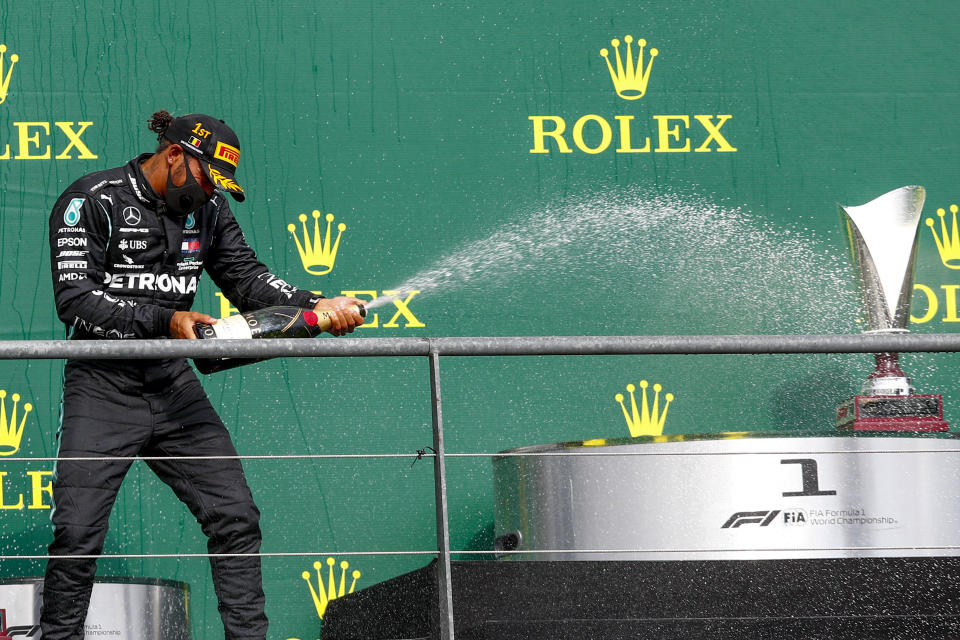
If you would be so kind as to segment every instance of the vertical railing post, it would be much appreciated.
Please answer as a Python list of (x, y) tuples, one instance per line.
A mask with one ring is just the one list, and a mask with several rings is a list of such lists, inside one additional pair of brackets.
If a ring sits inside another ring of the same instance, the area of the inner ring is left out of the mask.
[(454, 640), (454, 632), (448, 510), (441, 395), (440, 380), (439, 354), (432, 344), (429, 355), (434, 449), (434, 469), (436, 504), (436, 522), (438, 557), (438, 579), (439, 635), (441, 640)]

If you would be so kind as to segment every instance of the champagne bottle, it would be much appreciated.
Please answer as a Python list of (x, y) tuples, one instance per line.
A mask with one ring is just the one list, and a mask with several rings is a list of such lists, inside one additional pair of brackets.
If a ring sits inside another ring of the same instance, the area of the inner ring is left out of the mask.
[[(292, 306), (276, 306), (236, 315), (218, 320), (216, 324), (198, 323), (194, 324), (194, 331), (199, 339), (250, 339), (273, 338), (313, 338), (332, 326), (331, 312), (327, 311), (320, 312)], [(194, 363), (200, 372), (206, 374), (266, 360), (271, 358), (217, 358), (213, 359), (195, 358)], [(362, 305), (356, 305), (361, 317), (366, 317), (366, 308)]]

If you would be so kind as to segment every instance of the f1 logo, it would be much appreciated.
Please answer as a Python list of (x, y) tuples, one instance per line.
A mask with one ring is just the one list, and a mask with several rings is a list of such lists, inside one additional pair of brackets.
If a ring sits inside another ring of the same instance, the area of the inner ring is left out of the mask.
[(762, 527), (767, 527), (780, 512), (779, 510), (773, 510), (769, 511), (741, 512), (734, 513), (720, 528), (736, 528), (746, 524), (757, 524)]
[(10, 627), (7, 626), (7, 615), (5, 609), (0, 609), (0, 640), (12, 640), (16, 637), (23, 637), (27, 639), (38, 637), (40, 636), (40, 629), (39, 625), (16, 626)]

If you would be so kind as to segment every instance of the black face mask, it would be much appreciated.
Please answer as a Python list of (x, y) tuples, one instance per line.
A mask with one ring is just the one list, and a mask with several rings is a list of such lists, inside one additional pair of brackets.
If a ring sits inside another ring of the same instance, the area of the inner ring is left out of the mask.
[(186, 215), (202, 207), (210, 198), (194, 177), (189, 167), (185, 154), (182, 160), (186, 176), (183, 186), (175, 186), (172, 181), (172, 171), (168, 172), (168, 176), (165, 201), (169, 210), (176, 215)]

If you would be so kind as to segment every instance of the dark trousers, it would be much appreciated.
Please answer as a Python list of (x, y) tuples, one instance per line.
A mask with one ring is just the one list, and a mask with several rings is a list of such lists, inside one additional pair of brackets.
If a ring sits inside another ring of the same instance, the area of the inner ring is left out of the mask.
[[(48, 550), (51, 556), (99, 555), (102, 551), (111, 509), (132, 460), (69, 460), (65, 458), (136, 457), (237, 456), (229, 436), (188, 363), (182, 360), (141, 363), (72, 361), (66, 367), (58, 459), (54, 483), (54, 539)], [(260, 547), (259, 511), (254, 503), (239, 461), (235, 459), (147, 460), (149, 466), (190, 509), (207, 537), (210, 554), (258, 554)], [(267, 627), (259, 556), (211, 558), (212, 577), (227, 638), (265, 639)], [(96, 560), (53, 557), (47, 563), (41, 624), (44, 640), (81, 640), (96, 568)]]

